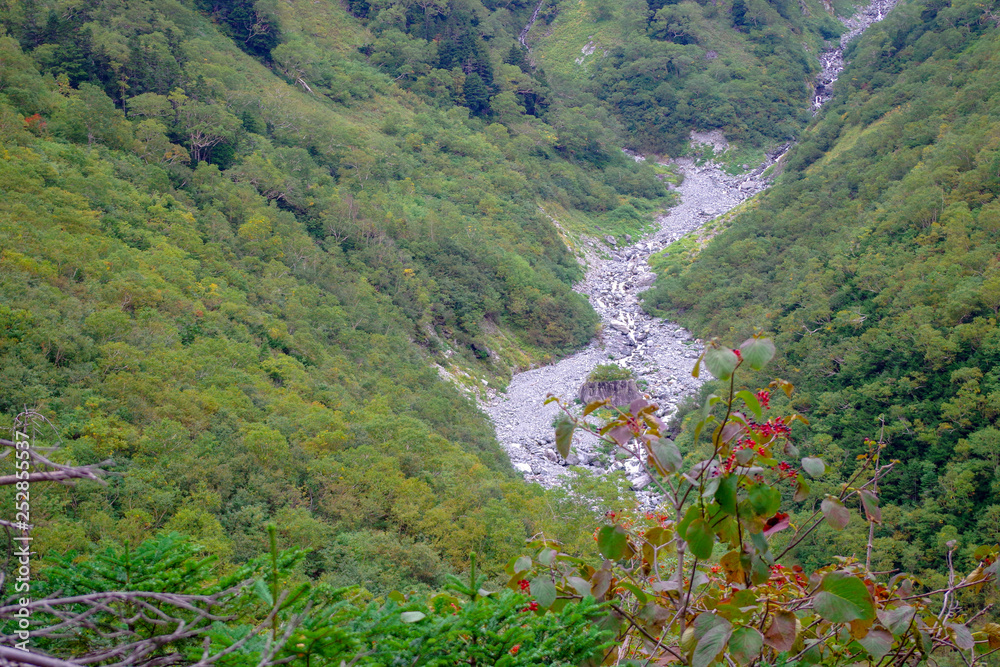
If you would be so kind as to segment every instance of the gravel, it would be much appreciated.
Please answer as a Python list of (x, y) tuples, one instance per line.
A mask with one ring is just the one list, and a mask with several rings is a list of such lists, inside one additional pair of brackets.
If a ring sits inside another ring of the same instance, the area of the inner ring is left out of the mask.
[[(761, 174), (779, 156), (777, 152), (750, 175), (732, 177), (713, 164), (698, 166), (690, 159), (675, 160), (685, 179), (678, 188), (680, 203), (658, 219), (658, 232), (635, 245), (611, 248), (608, 259), (589, 252), (587, 277), (573, 289), (587, 296), (604, 323), (602, 334), (582, 350), (554, 364), (516, 374), (506, 391), (482, 406), (494, 423), (498, 438), (508, 452), (515, 469), (524, 473), (526, 478), (548, 487), (556, 486), (567, 473), (567, 465), (579, 465), (601, 474), (623, 468), (637, 491), (651, 482), (635, 461), (612, 461), (598, 450), (596, 437), (578, 433), (568, 462), (555, 452), (553, 421), (560, 411), (556, 404), (543, 405), (549, 392), (572, 404), (593, 367), (612, 361), (632, 371), (652, 401), (660, 406), (660, 417), (669, 418), (682, 398), (696, 391), (701, 382), (691, 376), (691, 371), (703, 345), (676, 323), (655, 319), (642, 311), (638, 295), (652, 284), (655, 277), (647, 263), (648, 257), (768, 186)], [(720, 136), (694, 135), (695, 140), (719, 142)]]

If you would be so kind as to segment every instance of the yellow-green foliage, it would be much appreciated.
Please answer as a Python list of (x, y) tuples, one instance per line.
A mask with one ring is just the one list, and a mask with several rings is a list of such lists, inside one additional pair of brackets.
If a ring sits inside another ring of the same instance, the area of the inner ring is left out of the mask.
[(675, 3), (658, 0), (629, 0), (619, 3), (591, 0), (555, 3), (555, 17), (549, 22), (538, 21), (529, 34), (533, 57), (561, 91), (571, 91), (579, 99), (597, 99), (625, 129), (628, 146), (676, 156), (685, 152), (690, 130), (722, 129), (729, 138), (747, 146), (725, 157), (734, 172), (744, 163), (759, 164), (760, 145), (787, 141), (808, 121), (811, 102), (807, 81), (817, 72), (814, 57), (824, 46), (824, 40), (837, 36), (843, 29), (826, 4), (815, 0), (799, 2), (748, 0), (702, 3), (691, 1)]
[[(447, 349), (489, 374), (587, 341), (597, 317), (569, 287), (581, 271), (535, 202), (550, 196), (595, 217), (635, 202), (648, 212), (663, 193), (652, 172), (610, 152), (609, 171), (565, 159), (549, 146), (533, 147), (530, 135), (472, 118), (464, 107), (435, 108), (373, 67), (354, 48), (368, 33), (334, 2), (279, 10), (283, 38), (266, 66), (235, 46), (195, 7), (173, 3), (120, 5), (97, 1), (67, 20), (41, 6), (18, 5), (1, 17), (17, 38), (0, 36), (0, 375), (5, 385), (0, 410), (6, 423), (26, 405), (51, 418), (63, 443), (59, 458), (79, 463), (115, 460), (110, 486), (52, 489), (33, 504), (41, 550), (85, 549), (106, 542), (139, 542), (160, 530), (180, 530), (227, 559), (241, 560), (259, 552), (263, 522), (277, 517), (283, 543), (320, 548), (339, 533), (385, 535), (416, 544), (414, 557), (460, 568), (471, 551), (479, 552), (492, 573), (535, 531), (560, 531), (543, 508), (556, 500), (515, 478), (485, 419), (459, 391), (439, 379), (431, 364)], [(627, 188), (622, 178), (653, 187), (638, 197)], [(93, 20), (90, 32), (71, 29), (80, 16)], [(508, 360), (489, 360), (496, 340)], [(360, 563), (372, 554), (354, 549)]]

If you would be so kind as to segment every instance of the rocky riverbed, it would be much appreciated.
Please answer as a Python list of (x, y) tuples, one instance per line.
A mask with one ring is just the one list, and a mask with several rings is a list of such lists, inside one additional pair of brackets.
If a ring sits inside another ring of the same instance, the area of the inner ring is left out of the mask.
[[(598, 475), (623, 469), (643, 504), (655, 503), (654, 495), (646, 488), (651, 482), (638, 463), (631, 460), (619, 461), (603, 451), (595, 437), (577, 433), (571, 454), (565, 461), (555, 451), (553, 422), (560, 410), (555, 403), (544, 405), (545, 397), (551, 393), (572, 404), (589, 373), (599, 364), (614, 362), (632, 371), (651, 401), (659, 405), (661, 418), (674, 413), (680, 400), (696, 391), (700, 383), (690, 372), (703, 346), (679, 325), (654, 318), (641, 311), (638, 296), (652, 284), (655, 277), (648, 264), (649, 256), (769, 186), (763, 172), (788, 150), (790, 143), (768, 155), (766, 161), (747, 174), (733, 177), (714, 164), (699, 166), (688, 158), (674, 161), (685, 178), (679, 187), (680, 203), (658, 219), (658, 232), (635, 245), (623, 245), (627, 239), (604, 239), (612, 245), (608, 257), (600, 257), (594, 245), (586, 254), (589, 267), (585, 279), (574, 288), (588, 297), (604, 323), (602, 334), (583, 350), (555, 364), (515, 374), (506, 392), (481, 405), (494, 422), (497, 436), (509, 454), (514, 467), (528, 479), (549, 487), (558, 485), (570, 466), (580, 466)], [(876, 0), (843, 22), (848, 29), (837, 44), (819, 55), (822, 70), (817, 79), (814, 106), (818, 109), (831, 96), (832, 86), (844, 67), (843, 51), (848, 42), (885, 16), (898, 0)], [(711, 144), (716, 155), (728, 148), (720, 132), (692, 134), (692, 143)]]
[[(596, 438), (578, 434), (569, 460), (561, 460), (553, 445), (553, 421), (559, 410), (555, 404), (542, 405), (549, 392), (572, 404), (591, 369), (603, 363), (613, 362), (632, 371), (649, 398), (660, 406), (662, 417), (671, 415), (682, 398), (693, 393), (701, 383), (691, 376), (691, 370), (703, 346), (678, 325), (648, 316), (640, 307), (639, 294), (650, 287), (655, 277), (647, 262), (649, 256), (767, 187), (762, 173), (783, 151), (771, 154), (766, 162), (750, 174), (733, 177), (713, 164), (698, 167), (690, 158), (675, 161), (685, 179), (678, 188), (680, 203), (658, 219), (658, 232), (631, 246), (618, 245), (623, 239), (605, 239), (614, 242), (603, 258), (593, 249), (586, 252), (589, 266), (585, 279), (574, 288), (587, 297), (602, 319), (604, 332), (585, 349), (555, 364), (516, 374), (506, 391), (483, 406), (495, 424), (497, 436), (510, 455), (513, 465), (529, 479), (548, 487), (558, 484), (569, 465), (580, 465), (600, 474), (623, 468), (637, 491), (650, 483), (641, 470), (630, 461), (620, 462), (600, 451)], [(693, 141), (714, 144), (717, 151), (725, 148), (721, 133), (694, 134)]]
[(875, 0), (849, 18), (842, 21), (848, 30), (841, 35), (838, 45), (823, 51), (819, 57), (821, 71), (817, 77), (813, 106), (815, 113), (831, 97), (833, 85), (845, 67), (843, 56), (846, 45), (860, 35), (872, 24), (882, 20), (896, 4), (898, 0)]

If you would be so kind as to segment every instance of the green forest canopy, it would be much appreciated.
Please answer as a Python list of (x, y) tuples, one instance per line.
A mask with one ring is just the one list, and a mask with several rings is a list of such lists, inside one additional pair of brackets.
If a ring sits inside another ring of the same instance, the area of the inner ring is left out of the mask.
[[(884, 567), (914, 571), (942, 569), (947, 541), (961, 537), (961, 548), (1000, 541), (1000, 370), (1000, 291), (1000, 84), (997, 75), (1000, 37), (989, 7), (974, 3), (919, 1), (902, 5), (849, 49), (850, 66), (842, 75), (834, 97), (786, 159), (780, 181), (695, 256), (679, 253), (661, 259), (657, 285), (644, 297), (648, 308), (685, 324), (699, 335), (736, 336), (759, 327), (774, 330), (781, 355), (777, 373), (794, 383), (800, 395), (792, 405), (811, 419), (803, 450), (848, 463), (866, 450), (865, 438), (886, 438), (885, 456), (901, 461), (881, 492), (891, 518), (878, 534)], [(811, 562), (857, 548), (867, 535), (829, 533), (801, 555)]]
[[(399, 570), (381, 577), (398, 585), (432, 584), (476, 550), (492, 572), (529, 536), (552, 525), (541, 507), (562, 501), (516, 479), (484, 418), (469, 399), (435, 373), (433, 361), (479, 368), (478, 373), (502, 383), (512, 367), (561, 353), (590, 339), (597, 319), (589, 305), (569, 288), (581, 269), (540, 206), (569, 215), (576, 224), (639, 230), (670, 198), (653, 170), (622, 155), (608, 133), (581, 158), (559, 141), (551, 126), (534, 116), (472, 118), (461, 97), (464, 54), (446, 72), (456, 86), (445, 103), (429, 91), (408, 91), (366, 41), (372, 34), (335, 3), (206, 5), (169, 2), (82, 2), (67, 11), (37, 2), (4, 9), (0, 54), (0, 129), (4, 194), (0, 207), (0, 346), (4, 420), (31, 405), (56, 424), (66, 458), (79, 463), (116, 460), (109, 488), (53, 489), (34, 506), (41, 553), (140, 540), (159, 531), (181, 531), (237, 563), (260, 551), (265, 521), (280, 520), (284, 544), (316, 547), (312, 573), (384, 589), (370, 566)], [(513, 75), (497, 58), (494, 87)]]

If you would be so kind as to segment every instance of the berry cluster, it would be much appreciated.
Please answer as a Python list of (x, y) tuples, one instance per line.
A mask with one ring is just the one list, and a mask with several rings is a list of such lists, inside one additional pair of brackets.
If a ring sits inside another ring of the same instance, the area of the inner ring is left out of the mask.
[(777, 467), (772, 469), (777, 471), (780, 477), (793, 480), (797, 478), (798, 470), (786, 462), (780, 462)]
[(780, 564), (775, 564), (770, 567), (771, 573), (771, 579), (775, 584), (795, 583), (798, 587), (803, 588), (807, 587), (808, 582), (804, 576), (802, 567), (798, 565), (787, 568)]
[(769, 409), (770, 391), (763, 389), (756, 392), (756, 397), (758, 401), (764, 409)]
[(669, 517), (651, 512), (645, 512), (645, 519), (648, 521), (655, 521), (660, 524), (661, 527), (664, 527), (667, 522), (670, 521)]
[(747, 428), (757, 434), (763, 437), (786, 437), (790, 434), (791, 430), (789, 426), (779, 419), (771, 419), (762, 424), (750, 423)]

